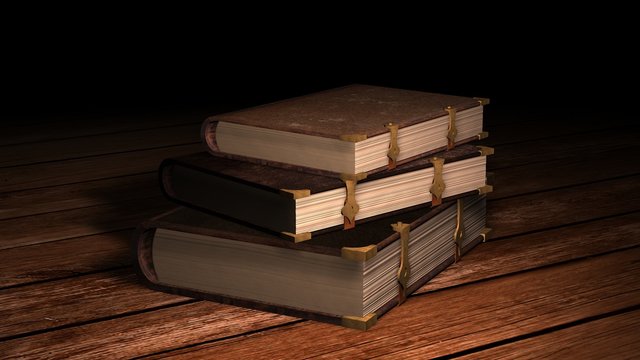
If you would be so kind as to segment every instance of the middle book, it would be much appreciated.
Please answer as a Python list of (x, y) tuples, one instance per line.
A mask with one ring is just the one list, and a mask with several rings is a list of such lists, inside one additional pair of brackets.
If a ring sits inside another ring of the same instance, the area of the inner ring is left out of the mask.
[(160, 167), (160, 176), (163, 190), (168, 198), (180, 204), (226, 216), (280, 233), (296, 242), (310, 240), (313, 234), (339, 228), (350, 229), (358, 223), (399, 211), (405, 211), (419, 206), (438, 205), (442, 200), (492, 191), (486, 180), (486, 156), (494, 153), (492, 148), (462, 144), (454, 149), (409, 162), (398, 167), (371, 175), (361, 174), (346, 174), (339, 178), (317, 175), (213, 156), (204, 152), (164, 160)]

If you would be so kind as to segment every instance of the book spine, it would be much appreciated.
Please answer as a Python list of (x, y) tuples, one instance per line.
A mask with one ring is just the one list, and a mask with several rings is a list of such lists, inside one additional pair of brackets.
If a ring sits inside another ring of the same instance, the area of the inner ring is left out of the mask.
[(203, 143), (206, 147), (209, 152), (214, 153), (219, 152), (219, 148), (216, 141), (216, 132), (218, 121), (211, 118), (207, 118), (202, 123), (200, 135)]

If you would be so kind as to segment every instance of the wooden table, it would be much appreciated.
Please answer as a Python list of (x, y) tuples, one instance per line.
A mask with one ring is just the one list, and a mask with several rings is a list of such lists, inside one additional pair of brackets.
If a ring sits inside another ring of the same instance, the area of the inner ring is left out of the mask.
[(606, 114), (581, 115), (573, 112), (538, 114), (487, 108), (487, 129), (492, 135), (484, 142), (496, 150), (488, 165), (495, 174), (495, 192), (489, 195), (488, 224), (494, 229), (491, 240), (482, 244), (410, 297), (406, 303), (385, 315), (371, 331), (363, 332), (305, 320), (155, 292), (141, 286), (132, 270), (129, 248), (132, 228), (142, 220), (173, 207), (160, 195), (155, 172), (162, 158), (200, 150), (199, 123), (211, 109), (178, 115), (66, 118), (55, 121), (8, 125), (2, 128), (0, 152), (0, 358), (129, 358), (133, 357), (236, 358), (420, 358), (450, 356), (494, 358), (528, 357), (597, 358), (607, 354), (617, 358), (640, 357), (640, 137), (630, 116)]

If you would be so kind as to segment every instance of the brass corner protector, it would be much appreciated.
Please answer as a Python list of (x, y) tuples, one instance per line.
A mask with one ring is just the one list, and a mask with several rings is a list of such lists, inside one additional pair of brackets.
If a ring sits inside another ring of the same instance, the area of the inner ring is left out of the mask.
[(474, 97), (474, 99), (478, 101), (482, 106), (489, 105), (490, 103), (490, 99), (488, 98)]
[(480, 195), (489, 193), (493, 191), (493, 186), (491, 185), (485, 185), (483, 186), (478, 188), (478, 194)]
[(486, 241), (489, 237), (489, 233), (493, 230), (490, 228), (487, 227), (483, 228), (480, 234), (481, 235), (483, 239), (482, 242), (486, 242)]
[(306, 241), (311, 239), (313, 235), (309, 232), (299, 233), (296, 234), (288, 232), (281, 232), (281, 235), (288, 239), (293, 239), (295, 243)]
[(479, 141), (480, 140), (487, 138), (489, 136), (489, 132), (485, 131), (483, 131), (479, 133), (478, 134), (477, 136)]
[(493, 155), (495, 152), (494, 148), (485, 146), (478, 145), (476, 146), (482, 157), (483, 156)]
[(371, 313), (363, 317), (353, 316), (342, 316), (342, 326), (350, 328), (364, 331), (369, 329), (377, 323), (377, 313)]
[(306, 197), (308, 197), (311, 195), (311, 191), (308, 189), (280, 189), (281, 194), (282, 194), (286, 196), (290, 196), (294, 199), (298, 199)]
[(341, 258), (352, 261), (363, 262), (372, 258), (377, 254), (377, 245), (369, 245), (362, 247), (342, 247), (341, 252)]
[(339, 138), (340, 140), (350, 142), (359, 142), (367, 139), (367, 135), (365, 134), (347, 134), (345, 135), (340, 135)]

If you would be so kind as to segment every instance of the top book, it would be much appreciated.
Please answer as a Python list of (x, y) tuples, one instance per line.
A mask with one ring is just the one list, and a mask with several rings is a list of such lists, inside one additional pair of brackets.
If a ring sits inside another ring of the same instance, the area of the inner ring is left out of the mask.
[(482, 131), (483, 107), (489, 100), (364, 85), (352, 85), (241, 110), (212, 116), (205, 120), (202, 127), (202, 137), (210, 152), (215, 155), (264, 163), (275, 166), (294, 167), (303, 171), (320, 173), (324, 175), (374, 173), (423, 156), (450, 148), (486, 136)]

